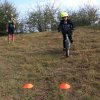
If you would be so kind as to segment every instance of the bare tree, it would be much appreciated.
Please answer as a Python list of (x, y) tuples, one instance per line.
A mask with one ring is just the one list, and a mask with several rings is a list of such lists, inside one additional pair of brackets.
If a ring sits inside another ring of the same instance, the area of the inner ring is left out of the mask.
[(54, 8), (54, 4), (55, 3), (51, 4), (49, 2), (47, 4), (43, 5), (41, 5), (37, 4), (36, 9), (35, 11), (33, 8), (33, 11), (29, 13), (28, 17), (28, 21), (26, 22), (30, 25), (28, 26), (32, 25), (33, 27), (37, 27), (40, 32), (45, 31), (49, 28), (51, 28), (53, 30), (57, 25), (56, 17), (56, 13), (58, 9), (56, 8)]
[(15, 18), (17, 18), (18, 14), (15, 6), (11, 3), (6, 0), (2, 3), (0, 3), (0, 31), (5, 31), (5, 27), (8, 20), (11, 14), (13, 14)]
[(95, 22), (98, 18), (98, 9), (95, 7), (88, 5), (84, 5), (84, 7), (79, 7), (81, 8), (77, 11), (72, 13), (71, 17), (76, 24), (76, 25), (80, 26), (80, 25), (84, 26), (82, 25), (91, 25), (91, 22)]

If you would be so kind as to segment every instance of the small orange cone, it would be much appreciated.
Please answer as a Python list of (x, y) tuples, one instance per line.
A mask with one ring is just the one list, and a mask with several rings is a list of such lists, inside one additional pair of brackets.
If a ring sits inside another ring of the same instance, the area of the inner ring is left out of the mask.
[(30, 89), (34, 86), (33, 85), (28, 83), (29, 84), (24, 84), (23, 88), (26, 89)]
[(63, 84), (60, 84), (59, 88), (62, 89), (66, 90), (70, 88), (70, 85), (66, 83), (61, 83)]

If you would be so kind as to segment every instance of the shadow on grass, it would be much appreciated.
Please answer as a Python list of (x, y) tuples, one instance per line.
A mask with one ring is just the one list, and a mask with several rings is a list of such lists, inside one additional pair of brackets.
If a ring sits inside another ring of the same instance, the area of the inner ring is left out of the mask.
[(53, 48), (55, 49), (50, 49), (43, 51), (38, 52), (38, 54), (44, 55), (48, 55), (53, 56), (51, 55), (56, 56), (57, 56), (61, 55), (63, 51), (62, 51), (59, 49)]

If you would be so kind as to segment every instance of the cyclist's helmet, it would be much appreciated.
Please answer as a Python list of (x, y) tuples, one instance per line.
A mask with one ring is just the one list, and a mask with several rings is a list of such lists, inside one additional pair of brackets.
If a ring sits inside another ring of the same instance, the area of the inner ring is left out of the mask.
[(61, 18), (66, 17), (68, 17), (69, 16), (67, 12), (61, 12)]

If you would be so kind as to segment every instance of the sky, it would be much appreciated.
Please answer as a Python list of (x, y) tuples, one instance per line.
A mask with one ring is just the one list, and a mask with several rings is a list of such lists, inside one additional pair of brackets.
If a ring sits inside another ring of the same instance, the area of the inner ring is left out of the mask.
[[(38, 3), (42, 5), (43, 4), (47, 3), (47, 1), (50, 1), (51, 4), (55, 2), (55, 6), (59, 8), (63, 11), (67, 9), (71, 9), (74, 10), (78, 9), (84, 5), (85, 4), (90, 4), (90, 5), (98, 7), (100, 10), (100, 0), (11, 0), (7, 0), (8, 1), (14, 4), (20, 14), (21, 15), (25, 15), (27, 12), (32, 10), (32, 8), (35, 8), (36, 3), (37, 5), (37, 1), (39, 2)], [(1, 1), (5, 1), (5, 0), (1, 0)]]

